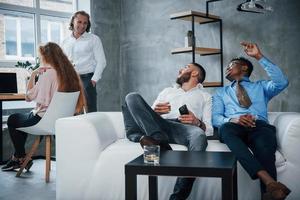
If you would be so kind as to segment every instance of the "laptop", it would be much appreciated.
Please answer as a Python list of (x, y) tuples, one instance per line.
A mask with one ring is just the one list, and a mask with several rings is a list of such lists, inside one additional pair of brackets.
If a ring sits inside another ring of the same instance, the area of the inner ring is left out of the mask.
[(17, 94), (18, 92), (17, 81), (17, 77), (16, 73), (6, 72), (0, 72), (0, 94)]

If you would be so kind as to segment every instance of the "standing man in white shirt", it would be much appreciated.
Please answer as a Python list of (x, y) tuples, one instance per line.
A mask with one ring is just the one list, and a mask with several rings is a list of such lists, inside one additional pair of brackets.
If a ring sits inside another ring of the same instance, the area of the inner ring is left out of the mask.
[(99, 37), (91, 33), (89, 33), (91, 25), (90, 18), (89, 14), (84, 11), (79, 11), (73, 14), (71, 20), (69, 29), (73, 32), (62, 42), (62, 47), (65, 53), (73, 64), (75, 69), (79, 74), (83, 83), (85, 89), (87, 100), (88, 108), (88, 112), (93, 112), (97, 111), (97, 98), (96, 85), (97, 81), (101, 78), (103, 71), (106, 65), (106, 61), (102, 43)]
[[(162, 150), (171, 150), (169, 143), (175, 143), (187, 146), (189, 151), (205, 151), (207, 146), (207, 136), (213, 135), (213, 128), (211, 122), (211, 112), (212, 100), (211, 95), (203, 90), (202, 82), (204, 81), (206, 72), (202, 66), (196, 63), (191, 63), (180, 70), (176, 81), (177, 85), (173, 87), (169, 87), (163, 90), (158, 96), (151, 108), (139, 94), (135, 93), (128, 94), (125, 99), (125, 104), (122, 108), (127, 138), (134, 142), (140, 142), (141, 146), (154, 144), (160, 146)], [(193, 186), (194, 178), (178, 178), (175, 185), (173, 193), (170, 197), (170, 200), (182, 200), (188, 198)], [(187, 114), (180, 114), (179, 109), (182, 105), (187, 105)]]

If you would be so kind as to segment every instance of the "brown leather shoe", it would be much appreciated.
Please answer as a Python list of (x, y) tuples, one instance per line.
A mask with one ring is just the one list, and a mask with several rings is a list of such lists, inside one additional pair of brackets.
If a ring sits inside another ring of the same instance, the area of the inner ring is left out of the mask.
[(263, 196), (263, 200), (284, 200), (288, 195), (288, 194), (292, 191), (283, 184), (279, 182), (271, 182), (273, 183), (269, 183), (266, 187), (266, 192)]
[(139, 142), (140, 142), (141, 147), (143, 148), (145, 144), (146, 145), (159, 145), (161, 150), (161, 151), (168, 150), (172, 150), (171, 146), (167, 143), (163, 143), (149, 136), (144, 135), (144, 136), (141, 137)]

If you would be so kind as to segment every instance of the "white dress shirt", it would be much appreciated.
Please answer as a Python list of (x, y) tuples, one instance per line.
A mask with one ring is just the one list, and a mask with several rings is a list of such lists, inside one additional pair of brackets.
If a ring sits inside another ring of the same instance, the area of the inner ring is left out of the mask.
[(94, 73), (92, 80), (97, 82), (101, 77), (103, 71), (106, 65), (106, 61), (102, 43), (99, 37), (93, 34), (85, 32), (77, 39), (72, 34), (65, 39), (61, 45), (64, 52), (68, 57), (70, 61), (74, 64), (75, 70), (80, 74)]
[(152, 106), (153, 110), (157, 103), (169, 102), (171, 106), (171, 109), (169, 113), (161, 115), (164, 119), (175, 119), (180, 116), (179, 109), (182, 105), (186, 104), (189, 111), (193, 112), (196, 117), (206, 124), (206, 128), (205, 135), (209, 136), (213, 135), (213, 129), (211, 121), (212, 116), (211, 112), (212, 108), (212, 98), (210, 94), (204, 91), (202, 84), (198, 84), (197, 86), (185, 92), (179, 85), (175, 85), (174, 87), (170, 87), (166, 88), (159, 94), (157, 98), (154, 102)]

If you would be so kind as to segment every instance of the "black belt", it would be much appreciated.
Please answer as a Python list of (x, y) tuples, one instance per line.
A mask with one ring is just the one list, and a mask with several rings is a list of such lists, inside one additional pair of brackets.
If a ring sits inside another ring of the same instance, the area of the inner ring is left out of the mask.
[(94, 75), (93, 71), (92, 73), (82, 74), (80, 74), (80, 77), (83, 78), (89, 78), (93, 76)]

